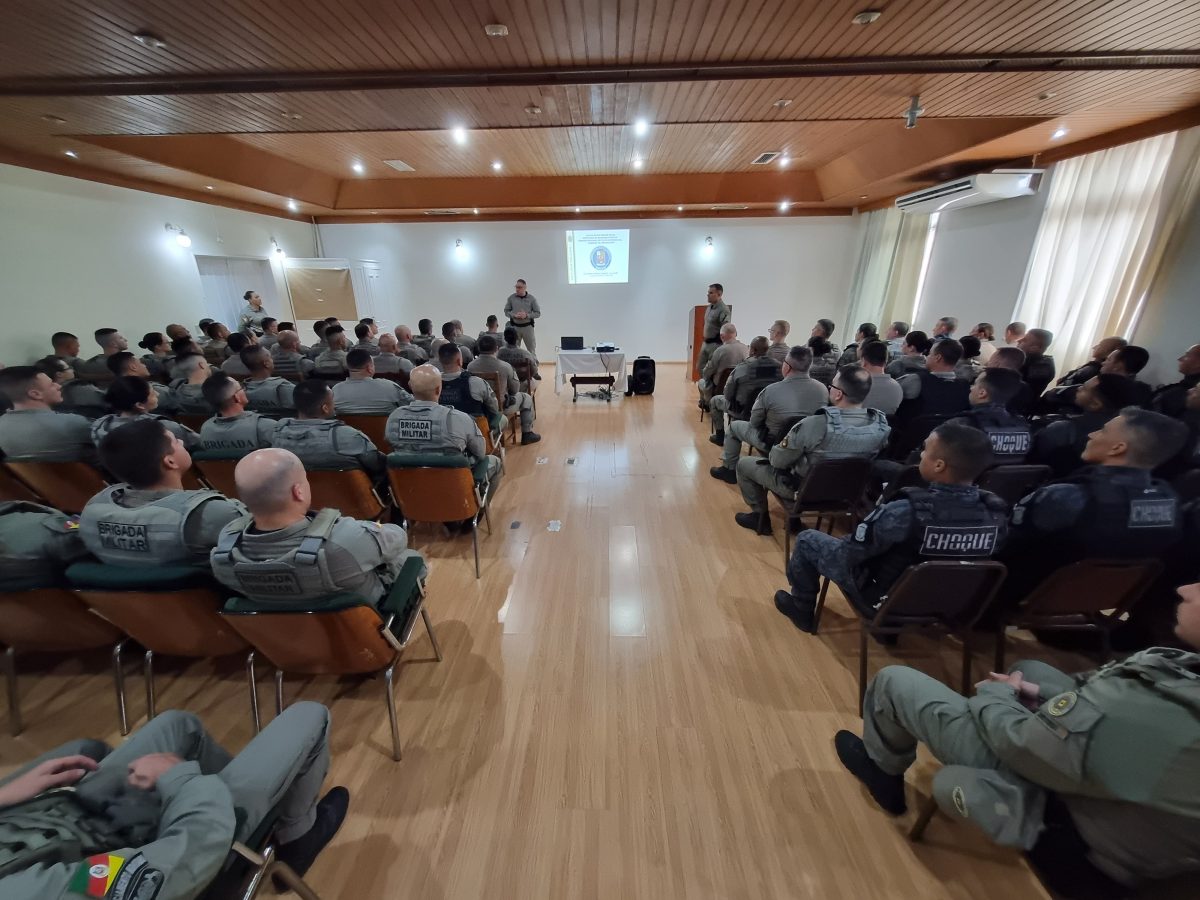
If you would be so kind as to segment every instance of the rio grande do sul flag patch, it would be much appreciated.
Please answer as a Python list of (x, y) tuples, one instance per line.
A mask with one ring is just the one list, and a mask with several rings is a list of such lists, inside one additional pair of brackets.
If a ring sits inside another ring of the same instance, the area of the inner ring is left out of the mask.
[(109, 854), (99, 854), (84, 861), (75, 872), (68, 886), (69, 891), (80, 896), (104, 899), (125, 862), (125, 858)]

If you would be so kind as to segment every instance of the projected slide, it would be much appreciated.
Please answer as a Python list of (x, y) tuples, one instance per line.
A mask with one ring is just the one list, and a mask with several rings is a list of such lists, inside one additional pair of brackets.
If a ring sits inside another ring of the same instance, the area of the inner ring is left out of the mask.
[(569, 284), (612, 284), (628, 282), (629, 229), (611, 229), (607, 230), (569, 230), (565, 232)]

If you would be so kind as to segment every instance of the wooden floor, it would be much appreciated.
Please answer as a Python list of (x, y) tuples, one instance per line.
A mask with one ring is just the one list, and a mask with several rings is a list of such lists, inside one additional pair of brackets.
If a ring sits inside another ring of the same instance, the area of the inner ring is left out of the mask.
[[(430, 558), (429, 605), (446, 658), (437, 664), (423, 634), (411, 647), (397, 682), (405, 759), (392, 763), (381, 681), (292, 680), (288, 693), (330, 704), (334, 713), (331, 781), (351, 788), (351, 813), (335, 844), (315, 865), (309, 880), (324, 898), (648, 898), (898, 898), (996, 900), (1046, 896), (1015, 853), (992, 847), (970, 827), (937, 818), (919, 847), (904, 838), (913, 814), (894, 821), (878, 811), (837, 760), (830, 740), (838, 728), (856, 729), (857, 622), (833, 591), (820, 638), (801, 634), (772, 607), (772, 592), (784, 586), (782, 540), (756, 536), (733, 523), (741, 495), (706, 472), (719, 459), (680, 366), (662, 365), (655, 395), (604, 402), (553, 394), (549, 366), (539, 393), (538, 446), (511, 448), (491, 520), (496, 533), (481, 538), (482, 580), (474, 579), (469, 538), (449, 539), (425, 526), (409, 539)], [(22, 686), (27, 731), (19, 738), (0, 737), (0, 765), (8, 767), (74, 736), (119, 740), (105, 655), (61, 661), (35, 661)], [(232, 750), (251, 737), (240, 660), (161, 667), (159, 706), (194, 710)], [(929, 642), (905, 641), (900, 658), (954, 684), (958, 653)], [(910, 808), (920, 804), (936, 765), (924, 759), (910, 774)], [(133, 716), (145, 712), (136, 681), (130, 681)], [(873, 645), (873, 668), (889, 658)]]

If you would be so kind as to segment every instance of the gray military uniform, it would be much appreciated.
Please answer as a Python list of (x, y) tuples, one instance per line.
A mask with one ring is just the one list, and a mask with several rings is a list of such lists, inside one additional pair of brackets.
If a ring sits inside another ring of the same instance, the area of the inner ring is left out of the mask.
[(91, 436), (93, 443), (98, 447), (105, 436), (115, 428), (137, 421), (152, 420), (161, 422), (165, 428), (179, 438), (190, 452), (202, 445), (200, 436), (186, 426), (164, 416), (153, 413), (146, 413), (130, 416), (113, 413), (103, 416), (92, 423)]
[(252, 332), (256, 335), (261, 335), (263, 332), (263, 320), (269, 317), (267, 312), (262, 309), (257, 309), (248, 302), (241, 312), (239, 318), (240, 329), (243, 331)]
[[(441, 371), (442, 365), (437, 355), (438, 349), (443, 345), (451, 343), (443, 338), (437, 338), (431, 343), (430, 358), (429, 362)], [(474, 355), (470, 349), (464, 345), (458, 344), (461, 355), (462, 365), (465, 367), (473, 361)]]
[(768, 460), (748, 456), (739, 460), (736, 467), (739, 488), (751, 511), (762, 513), (767, 510), (767, 491), (791, 500), (814, 460), (820, 458), (874, 457), (887, 441), (890, 429), (883, 414), (874, 409), (825, 407), (797, 423), (780, 443), (770, 449)]
[(274, 433), (277, 423), (273, 420), (247, 410), (235, 416), (227, 417), (216, 416), (206, 421), (201, 427), (200, 436), (205, 451), (218, 452), (239, 452), (244, 455), (256, 449), (271, 447)]
[(730, 421), (723, 447), (722, 466), (735, 469), (744, 441), (765, 454), (774, 442), (780, 440), (785, 432), (798, 418), (809, 415), (828, 404), (829, 400), (828, 388), (804, 374), (793, 372), (783, 380), (765, 387), (757, 397), (748, 420)]
[[(512, 346), (505, 344), (498, 349), (497, 358), (512, 365), (517, 361), (525, 360), (531, 364), (531, 376), (537, 376), (539, 363), (533, 353), (519, 346)], [(531, 392), (531, 387), (528, 381), (521, 381), (520, 388), (527, 393)]]
[(191, 384), (183, 381), (173, 388), (173, 393), (176, 407), (182, 413), (190, 415), (200, 415), (211, 414), (212, 408), (202, 395), (202, 384)]
[(287, 379), (275, 375), (264, 379), (247, 379), (243, 384), (247, 397), (247, 406), (250, 410), (264, 414), (276, 414), (295, 410), (294, 397), (295, 385)]
[(348, 349), (353, 350), (359, 349), (367, 351), (373, 357), (379, 354), (380, 352), (377, 342), (367, 339), (363, 340), (359, 340)]
[(883, 669), (866, 690), (863, 740), (871, 757), (886, 773), (901, 774), (914, 762), (918, 742), (924, 742), (945, 766), (934, 778), (933, 794), (949, 815), (971, 819), (998, 843), (1030, 849), (1040, 837), (1046, 790), (1059, 794), (1089, 849), (1088, 860), (1114, 880), (1133, 887), (1142, 879), (1165, 878), (1200, 868), (1200, 653), (1154, 647), (1093, 671), (1071, 676), (1040, 662), (1019, 662), (1011, 669), (1039, 687), (1039, 696), (1026, 707), (1010, 685), (991, 681), (980, 686), (975, 696), (968, 699), (920, 672), (896, 665)]
[(286, 418), (279, 421), (272, 438), (274, 447), (288, 450), (295, 454), (307, 468), (361, 468), (377, 478), (385, 474), (387, 460), (367, 436), (360, 431), (337, 419), (310, 419)]
[[(508, 297), (503, 311), (510, 323), (516, 328), (519, 339), (531, 353), (536, 353), (536, 344), (534, 320), (540, 318), (541, 312), (538, 302), (534, 296), (527, 291), (524, 298), (518, 296), (515, 292)], [(523, 320), (513, 319), (514, 313), (523, 312), (528, 314), (528, 318)]]
[[(395, 374), (401, 372), (410, 373), (415, 366), (413, 360), (400, 355), (384, 352), (380, 352), (373, 358), (376, 374)], [(420, 352), (418, 348), (412, 346), (413, 350)]]
[(475, 464), (486, 460), (486, 479), (489, 484), (489, 497), (498, 485), (500, 460), (496, 457), (487, 455), (484, 438), (474, 420), (464, 412), (431, 401), (415, 400), (413, 402), (394, 411), (388, 418), (385, 428), (385, 435), (394, 452), (409, 453), (442, 453), (451, 454), (466, 453)]
[(91, 436), (91, 423), (82, 416), (39, 409), (21, 410), (12, 409), (0, 416), (0, 450), (8, 459), (40, 462), (82, 461), (94, 462), (95, 452)]
[[(726, 426), (725, 415), (730, 408), (730, 404), (736, 399), (739, 382), (750, 377), (752, 372), (761, 367), (765, 367), (775, 362), (768, 356), (757, 357), (749, 356), (737, 364), (730, 373), (725, 383), (723, 394), (712, 397), (709, 407), (717, 433), (724, 433)], [(778, 380), (781, 366), (776, 364), (773, 368)]]
[(730, 321), (730, 313), (728, 307), (722, 299), (715, 304), (710, 304), (704, 315), (703, 334), (704, 343), (701, 348), (698, 363), (699, 370), (703, 373), (710, 358), (720, 345), (720, 327)]
[(273, 349), (278, 344), (278, 335), (265, 333), (259, 336), (258, 343), (260, 347), (269, 350)]
[(886, 374), (872, 374), (872, 386), (863, 404), (865, 408), (878, 409), (886, 415), (894, 415), (903, 399), (903, 391), (896, 380)]
[[(905, 400), (917, 399), (921, 395), (923, 383), (919, 374), (911, 373), (898, 378), (897, 383), (901, 389)], [(954, 381), (958, 380), (953, 372), (938, 371), (928, 373), (933, 377), (948, 381)]]
[(312, 371), (314, 365), (312, 360), (305, 355), (294, 351), (283, 350), (277, 345), (270, 351), (274, 361), (274, 371), (276, 375), (305, 375)]
[(312, 371), (318, 374), (344, 374), (348, 372), (348, 367), (346, 362), (347, 352), (342, 350), (327, 350), (320, 353), (315, 359)]
[(771, 343), (766, 354), (781, 364), (785, 361), (790, 352), (790, 345), (784, 341)]
[(429, 353), (422, 347), (414, 343), (398, 343), (397, 348), (397, 355), (402, 357), (417, 365), (425, 362), (429, 360)]
[(207, 568), (210, 552), (224, 526), (246, 513), (242, 504), (212, 490), (174, 491), (140, 490), (123, 484), (107, 487), (89, 500), (80, 516), (79, 533), (88, 550), (102, 562), (116, 566), (195, 565)]
[(223, 373), (232, 377), (243, 378), (249, 376), (249, 369), (242, 361), (239, 355), (234, 355), (221, 364), (220, 369)]
[(522, 432), (531, 432), (534, 415), (531, 395), (520, 390), (520, 383), (512, 366), (494, 355), (484, 354), (475, 358), (467, 369), (471, 374), (486, 373), (494, 373), (499, 375), (507, 395), (504, 399), (503, 411), (506, 416), (514, 412), (519, 412), (520, 416)]
[(699, 385), (701, 392), (706, 395), (710, 394), (714, 386), (714, 381), (722, 370), (730, 370), (749, 357), (749, 347), (739, 340), (735, 339), (722, 344), (713, 351), (706, 364), (701, 370), (702, 377)]
[(403, 405), (412, 401), (412, 395), (392, 381), (385, 379), (351, 377), (334, 385), (333, 394), (336, 412), (340, 415), (387, 415), (398, 406)]
[(0, 583), (7, 592), (51, 586), (59, 583), (63, 572), (68, 565), (85, 556), (87, 552), (71, 518), (54, 509), (36, 504), (17, 501), (0, 502)]
[(58, 408), (62, 413), (75, 413), (90, 418), (95, 418), (105, 413), (108, 407), (105, 398), (105, 391), (93, 384), (76, 380), (72, 380), (61, 385), (63, 396), (63, 401)]

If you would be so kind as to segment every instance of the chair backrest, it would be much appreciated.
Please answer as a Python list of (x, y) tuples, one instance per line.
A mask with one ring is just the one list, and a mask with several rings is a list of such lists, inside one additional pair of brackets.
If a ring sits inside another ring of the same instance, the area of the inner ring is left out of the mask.
[(385, 434), (388, 415), (353, 415), (339, 414), (337, 418), (365, 434), (380, 451), (386, 453), (390, 446), (386, 440)]
[(490, 455), (495, 455), (497, 448), (492, 429), (492, 425), (487, 416), (475, 416), (474, 420), (484, 438), (486, 454)]
[(1182, 501), (1186, 502), (1200, 497), (1200, 469), (1190, 469), (1179, 476), (1172, 482), (1172, 486)]
[(802, 483), (796, 501), (798, 509), (810, 508), (834, 507), (850, 509), (858, 503), (864, 495), (874, 459), (865, 457), (849, 457), (847, 458), (819, 459), (811, 466)]
[(718, 370), (714, 378), (712, 388), (713, 397), (723, 393), (727, 381), (734, 367), (728, 366)]
[(410, 373), (402, 370), (392, 373), (376, 373), (375, 377), (395, 382), (404, 390), (408, 391), (410, 386)]
[(382, 635), (383, 622), (375, 608), (365, 602), (317, 611), (278, 611), (247, 607), (231, 600), (221, 615), (238, 633), (277, 668), (290, 673), (312, 675), (346, 675), (376, 672), (388, 666), (396, 657), (396, 650)]
[(47, 504), (66, 513), (79, 514), (88, 501), (106, 486), (106, 481), (97, 469), (84, 462), (39, 462), (10, 460), (5, 463), (11, 473), (35, 493), (43, 498)]
[(465, 467), (447, 468), (421, 467), (389, 467), (389, 478), (393, 494), (407, 520), (419, 522), (448, 522), (466, 520), (479, 512), (479, 500), (471, 470)]
[(36, 493), (12, 474), (4, 465), (0, 463), (0, 501), (16, 501), (38, 503), (45, 503)]
[(222, 458), (205, 458), (201, 456), (193, 456), (194, 468), (201, 479), (214, 489), (231, 498), (238, 498), (237, 489), (234, 474), (238, 459)]
[(0, 644), (32, 651), (63, 652), (96, 648), (114, 643), (123, 636), (117, 627), (89, 610), (74, 592), (65, 588), (43, 588), (27, 591), (0, 593)]
[(927, 438), (937, 426), (953, 416), (938, 414), (927, 414), (918, 416), (906, 423), (899, 423), (901, 427), (893, 429), (892, 433), (893, 439), (887, 455), (892, 459), (903, 460)]
[(192, 658), (218, 657), (246, 650), (248, 644), (220, 615), (224, 597), (213, 588), (194, 588), (175, 591), (107, 590), (89, 588), (79, 590), (79, 598), (89, 607), (121, 629), (145, 648), (164, 655)]
[(513, 359), (510, 363), (513, 367), (519, 381), (523, 384), (530, 384), (533, 374), (533, 365), (531, 361), (525, 358)]
[(371, 478), (363, 469), (308, 469), (307, 476), (311, 491), (311, 509), (316, 510), (327, 508), (338, 509), (343, 515), (360, 520), (375, 520), (383, 513), (384, 507), (374, 489)]
[(937, 560), (924, 562), (908, 567), (891, 587), (873, 622), (878, 625), (902, 623), (942, 625), (952, 628), (961, 628), (973, 624), (986, 610), (996, 595), (1007, 574), (1007, 567), (993, 560), (949, 561)]
[(507, 391), (507, 381), (497, 372), (472, 372), (471, 374), (481, 378), (488, 383), (496, 397), (501, 409), (506, 405)]
[(1086, 559), (1057, 569), (1033, 589), (1022, 602), (1017, 614), (1020, 620), (1088, 616), (1115, 609), (1118, 616), (1131, 608), (1151, 586), (1162, 570), (1162, 563), (1154, 559), (1125, 560)]
[(1015, 464), (995, 466), (985, 471), (977, 480), (978, 488), (994, 493), (1011, 506), (1049, 480), (1053, 474), (1051, 468), (1046, 465)]

